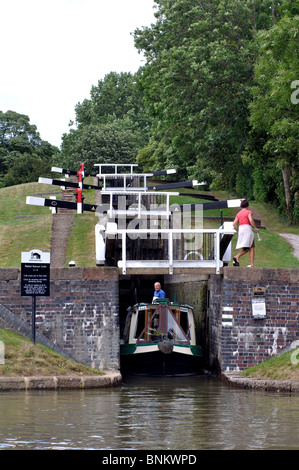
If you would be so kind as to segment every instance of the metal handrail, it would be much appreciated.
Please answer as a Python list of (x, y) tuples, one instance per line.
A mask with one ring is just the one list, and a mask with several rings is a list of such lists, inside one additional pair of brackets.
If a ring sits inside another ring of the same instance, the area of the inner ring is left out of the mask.
[[(106, 195), (109, 196), (109, 217), (113, 218), (114, 215), (130, 215), (130, 211), (135, 214), (139, 217), (142, 215), (170, 215), (170, 208), (169, 200), (170, 196), (175, 196), (180, 194), (177, 192), (166, 192), (146, 191), (148, 192), (138, 190), (132, 191), (131, 190), (125, 191), (123, 189), (117, 190), (117, 188), (113, 188), (112, 190), (104, 190), (101, 192), (102, 196)], [(136, 199), (137, 210), (133, 208), (128, 211), (126, 210), (121, 211), (113, 208), (113, 198), (115, 195), (124, 197), (134, 195)], [(146, 210), (142, 202), (142, 198), (146, 197), (147, 198), (152, 196), (156, 196), (154, 197), (162, 196), (166, 198), (166, 204), (154, 211)]]
[[(185, 267), (201, 267), (214, 266), (218, 275), (223, 264), (220, 258), (220, 245), (221, 235), (229, 234), (233, 235), (236, 230), (218, 229), (118, 229), (113, 223), (111, 227), (107, 227), (106, 236), (110, 238), (117, 235), (121, 237), (122, 244), (121, 248), (122, 254), (122, 259), (117, 263), (121, 268), (122, 266), (123, 274), (126, 274), (127, 267), (137, 266), (139, 261), (140, 264), (141, 260), (127, 261), (127, 235), (133, 234), (135, 239), (140, 235), (164, 235), (168, 245), (168, 259), (162, 261), (156, 260), (148, 261), (142, 260), (142, 263), (141, 267), (158, 266), (163, 264), (164, 268), (166, 265), (172, 275), (174, 267), (180, 266)], [(208, 260), (186, 260), (182, 261), (174, 260), (173, 245), (173, 239), (175, 234), (187, 234), (192, 235), (209, 233), (214, 235), (214, 250), (213, 257)]]

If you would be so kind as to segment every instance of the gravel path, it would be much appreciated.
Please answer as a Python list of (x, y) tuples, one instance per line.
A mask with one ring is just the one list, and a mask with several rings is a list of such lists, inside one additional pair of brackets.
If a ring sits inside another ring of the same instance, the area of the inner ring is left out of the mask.
[(281, 236), (293, 247), (294, 251), (293, 253), (296, 258), (299, 259), (299, 235), (292, 234), (286, 233), (279, 233), (280, 237)]
[[(292, 234), (288, 233), (277, 233), (282, 237), (292, 246), (294, 251), (293, 254), (298, 260), (299, 258), (299, 235)], [(264, 224), (262, 220), (262, 215), (254, 208), (250, 207), (253, 213), (253, 218), (261, 220), (261, 225), (263, 226)]]
[[(52, 225), (51, 252), (51, 263), (52, 267), (64, 267), (66, 263), (66, 253), (68, 240), (70, 235), (73, 222), (74, 215), (73, 210), (63, 209), (59, 208), (57, 214), (53, 214)], [(71, 188), (67, 188), (62, 191), (62, 200), (70, 201), (74, 201), (74, 190)]]
[(70, 210), (70, 212), (59, 213), (53, 215), (52, 224), (51, 254), (51, 267), (64, 267), (66, 263), (66, 251), (67, 247), (68, 239), (70, 235), (73, 221), (73, 214)]

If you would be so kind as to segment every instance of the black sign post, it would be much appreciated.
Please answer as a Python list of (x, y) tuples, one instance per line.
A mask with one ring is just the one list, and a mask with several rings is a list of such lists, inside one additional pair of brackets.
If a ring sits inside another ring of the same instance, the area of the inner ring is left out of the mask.
[(32, 340), (35, 344), (35, 330), (36, 308), (36, 296), (50, 296), (50, 253), (44, 253), (39, 250), (32, 250), (29, 252), (22, 252), (21, 269), (21, 296), (32, 296)]

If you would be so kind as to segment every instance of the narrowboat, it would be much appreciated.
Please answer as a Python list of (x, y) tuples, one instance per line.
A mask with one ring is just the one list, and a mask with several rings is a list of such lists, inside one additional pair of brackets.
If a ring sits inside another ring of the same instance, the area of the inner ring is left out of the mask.
[(196, 344), (196, 333), (193, 308), (188, 305), (183, 305), (176, 302), (171, 302), (167, 299), (158, 299), (148, 303), (139, 303), (128, 309), (124, 330), (123, 338), (120, 343), (120, 350), (121, 372), (127, 374), (150, 376), (174, 376), (195, 375), (201, 373), (203, 356), (201, 347)]

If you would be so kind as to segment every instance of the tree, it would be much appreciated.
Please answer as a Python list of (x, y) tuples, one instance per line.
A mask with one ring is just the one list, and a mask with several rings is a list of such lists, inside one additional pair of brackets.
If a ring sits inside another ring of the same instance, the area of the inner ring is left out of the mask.
[(34, 146), (36, 146), (41, 139), (38, 133), (35, 125), (31, 125), (30, 122), (29, 117), (25, 115), (19, 114), (13, 111), (8, 111), (4, 113), (0, 110), (0, 146), (6, 149), (6, 151), (11, 139), (23, 137), (24, 141), (26, 140)]
[[(296, 82), (298, 78), (299, 62), (298, 50), (299, 46), (299, 9), (298, 4), (286, 1), (281, 5), (285, 15), (268, 31), (261, 31), (257, 36), (260, 54), (255, 66), (255, 77), (256, 85), (252, 87), (253, 100), (250, 106), (250, 123), (254, 131), (253, 135), (254, 143), (263, 135), (260, 152), (256, 153), (252, 148), (249, 152), (249, 159), (256, 168), (255, 173), (255, 181), (261, 180), (264, 173), (272, 168), (272, 177), (275, 173), (276, 193), (276, 202), (279, 206), (284, 208), (290, 220), (299, 220), (299, 165), (298, 158), (299, 136), (299, 106), (296, 102), (293, 90), (296, 86)], [(280, 187), (284, 188), (284, 204), (282, 204)], [(263, 199), (270, 199), (269, 194), (266, 190)], [(274, 173), (275, 168), (280, 171), (280, 177), (278, 172)]]
[(98, 80), (98, 85), (91, 88), (91, 98), (77, 104), (75, 109), (77, 129), (73, 130), (63, 136), (62, 143), (62, 153), (59, 160), (70, 167), (77, 167), (80, 162), (84, 161), (87, 171), (92, 174), (94, 170), (94, 164), (101, 163), (135, 163), (138, 151), (148, 143), (150, 124), (150, 119), (145, 110), (142, 93), (136, 81), (135, 75), (128, 73), (119, 73), (111, 72), (102, 80)]
[(11, 163), (6, 174), (4, 175), (3, 180), (4, 186), (12, 186), (14, 185), (37, 181), (40, 176), (45, 176), (49, 174), (51, 170), (51, 163), (35, 155), (25, 153), (20, 155), (18, 152), (12, 152), (10, 155), (10, 161)]
[(100, 163), (135, 163), (138, 146), (138, 140), (135, 134), (127, 129), (123, 128), (120, 121), (113, 121), (115, 122), (101, 125), (88, 125), (73, 131), (63, 137), (62, 154), (59, 159), (67, 168), (78, 168), (81, 161), (84, 162), (87, 174), (96, 174), (94, 165)]
[(7, 186), (36, 180), (40, 175), (50, 172), (52, 158), (59, 150), (47, 142), (41, 139), (35, 125), (31, 125), (28, 116), (12, 111), (8, 111), (4, 113), (0, 110), (0, 186)]
[[(198, 179), (204, 179), (226, 188), (235, 188), (237, 175), (244, 170), (241, 155), (245, 147), (249, 130), (248, 115), (248, 105), (251, 99), (250, 88), (253, 78), (253, 66), (257, 51), (253, 39), (254, 31), (262, 27), (270, 27), (276, 14), (277, 1), (269, 0), (207, 0), (203, 2), (196, 0), (154, 0), (159, 9), (156, 14), (157, 22), (150, 27), (135, 30), (135, 46), (145, 54), (147, 62), (138, 75), (144, 94), (146, 104), (153, 118), (151, 142), (152, 158), (156, 164), (166, 166), (174, 159), (181, 170)], [(143, 159), (142, 153), (138, 158)]]
[(146, 128), (148, 124), (145, 114), (143, 99), (142, 94), (136, 83), (135, 75), (123, 72), (119, 74), (115, 72), (111, 72), (105, 76), (103, 80), (99, 80), (97, 86), (91, 86), (91, 100), (84, 100), (82, 104), (78, 103), (75, 108), (76, 114), (76, 121), (78, 126), (92, 124), (105, 124), (117, 120), (124, 120), (129, 119), (136, 129), (142, 129)]

